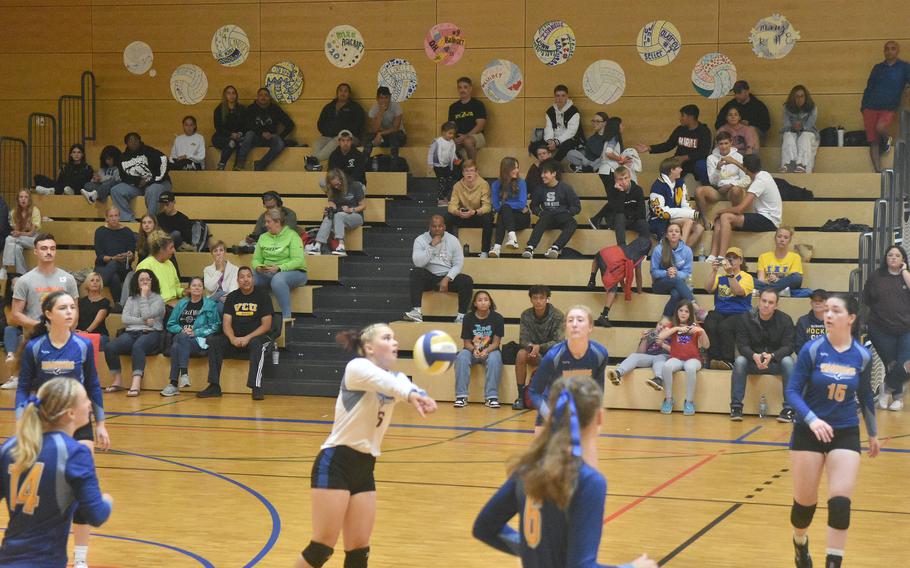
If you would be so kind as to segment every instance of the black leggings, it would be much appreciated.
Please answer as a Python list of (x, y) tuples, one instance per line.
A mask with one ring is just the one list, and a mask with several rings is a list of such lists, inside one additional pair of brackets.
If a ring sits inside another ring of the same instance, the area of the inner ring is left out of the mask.
[(505, 204), (503, 204), (498, 214), (496, 222), (495, 239), (494, 245), (501, 244), (504, 239), (506, 232), (516, 231), (529, 228), (531, 219), (530, 212), (517, 211)]

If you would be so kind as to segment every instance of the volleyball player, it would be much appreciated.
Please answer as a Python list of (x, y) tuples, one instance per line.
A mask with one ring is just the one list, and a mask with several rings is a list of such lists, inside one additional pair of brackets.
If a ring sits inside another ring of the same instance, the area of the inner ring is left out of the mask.
[(111, 514), (113, 499), (108, 495), (100, 492), (92, 455), (88, 448), (74, 440), (72, 436), (79, 428), (88, 423), (92, 405), (82, 384), (69, 378), (54, 378), (43, 383), (35, 395), (27, 397), (16, 425), (16, 436), (7, 440), (0, 449), (0, 499), (6, 498), (9, 520), (0, 549), (0, 565), (9, 568), (64, 568), (67, 564), (67, 540), (74, 515), (83, 522), (96, 526), (103, 524)]
[[(95, 420), (95, 433), (89, 420), (82, 422), (73, 434), (74, 439), (83, 444), (93, 453), (96, 433), (98, 449), (107, 450), (111, 444), (105, 424), (102, 392), (96, 368), (93, 347), (90, 341), (79, 336), (71, 331), (78, 316), (76, 300), (65, 291), (53, 291), (42, 300), (40, 322), (29, 331), (29, 340), (20, 349), (18, 360), (20, 367), (16, 399), (17, 415), (21, 413), (22, 408), (29, 396), (39, 389), (47, 380), (62, 376), (71, 377), (82, 384), (91, 401)], [(74, 521), (74, 568), (86, 568), (91, 527), (83, 522), (77, 515)]]
[(337, 340), (349, 350), (363, 354), (347, 363), (335, 409), (335, 418), (332, 431), (314, 462), (311, 475), (313, 527), (312, 539), (296, 564), (296, 568), (320, 568), (328, 561), (340, 534), (344, 532), (345, 568), (364, 568), (368, 566), (369, 541), (375, 519), (376, 495), (373, 471), (383, 437), (390, 424), (395, 402), (408, 401), (422, 417), (437, 410), (436, 402), (402, 373), (389, 370), (397, 363), (398, 343), (391, 328), (385, 324), (373, 324), (361, 331), (341, 332)]
[(833, 294), (827, 299), (824, 319), (827, 335), (806, 343), (800, 351), (795, 368), (785, 391), (786, 400), (795, 410), (800, 420), (794, 426), (790, 447), (794, 487), (794, 500), (791, 511), (791, 522), (794, 528), (795, 563), (797, 568), (812, 568), (807, 533), (815, 512), (822, 473), (827, 472), (829, 490), (826, 568), (839, 568), (842, 562), (850, 519), (851, 499), (860, 465), (861, 451), (859, 425), (857, 410), (861, 410), (869, 439), (869, 456), (874, 458), (880, 451), (874, 409), (873, 395), (868, 368), (871, 355), (855, 338), (858, 328), (858, 301), (851, 296)]
[[(602, 389), (589, 377), (564, 377), (552, 384), (549, 403), (553, 409), (545, 423), (543, 433), (535, 438), (529, 450), (515, 461), (510, 469), (510, 477), (485, 506), (476, 519), (473, 530), (475, 537), (500, 551), (521, 557), (524, 568), (608, 568), (596, 562), (603, 524), (604, 503), (607, 489), (606, 480), (597, 469), (597, 439), (603, 422)], [(657, 568), (656, 562), (643, 555), (620, 568)], [(520, 515), (518, 532), (507, 524), (516, 514)]]

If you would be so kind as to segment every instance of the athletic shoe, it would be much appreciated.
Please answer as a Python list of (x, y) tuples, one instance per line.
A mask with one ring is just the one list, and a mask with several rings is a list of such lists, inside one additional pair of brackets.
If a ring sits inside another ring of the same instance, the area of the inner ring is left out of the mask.
[(843, 556), (842, 555), (827, 553), (825, 561), (825, 568), (841, 568), (843, 560)]
[(226, 167), (226, 163), (222, 162), (219, 162), (216, 167), (216, 170), (219, 171), (224, 171)]
[(652, 388), (657, 391), (663, 391), (664, 389), (662, 378), (656, 376), (646, 380), (646, 384)]
[(592, 229), (597, 230), (598, 228), (598, 222), (595, 222), (594, 218), (588, 217), (588, 223)]
[(321, 243), (315, 242), (310, 243), (305, 246), (305, 250), (306, 254), (311, 255), (321, 255)]
[(460, 313), (456, 315), (456, 317), (454, 319), (454, 323), (463, 323), (463, 322), (465, 315)]
[(783, 408), (777, 418), (777, 421), (783, 423), (790, 423), (794, 422), (795, 416), (795, 411), (791, 408)]
[(169, 383), (159, 394), (164, 397), (171, 397), (176, 396), (180, 394), (179, 388), (175, 384)]
[(456, 397), (454, 402), (453, 405), (455, 408), (461, 408), (466, 407), (468, 403), (467, 401), (467, 397)]
[(75, 195), (75, 193), (74, 189), (70, 186), (65, 186), (62, 192), (66, 195)]
[(524, 410), (525, 406), (521, 396), (518, 396), (512, 405), (512, 409), (515, 410)]
[(197, 393), (196, 392), (196, 397), (199, 398), (222, 397), (222, 392), (220, 386), (216, 384), (209, 384), (205, 389)]
[(880, 151), (881, 154), (885, 154), (889, 152), (893, 143), (893, 139), (891, 136), (883, 137), (883, 143), (881, 144)]
[(606, 371), (606, 375), (608, 380), (614, 385), (619, 387), (622, 383), (622, 378), (616, 370), (611, 369)]
[(5, 267), (0, 267), (0, 280), (7, 280), (8, 278), (8, 273)]
[(801, 545), (798, 544), (794, 541), (795, 564), (796, 568), (813, 568), (813, 563), (809, 551), (809, 543), (808, 536), (805, 543)]
[(516, 233), (513, 231), (508, 232), (507, 240), (504, 246), (511, 248), (516, 249), (520, 248), (519, 245)]
[(594, 325), (598, 327), (609, 328), (613, 326), (610, 324), (608, 316), (604, 314), (602, 314), (595, 320)]
[(186, 373), (184, 373), (179, 376), (178, 383), (179, 388), (186, 388), (191, 386), (189, 375)]
[(534, 254), (534, 252), (533, 247), (528, 246), (522, 254), (522, 257), (528, 259), (532, 259)]
[(673, 402), (672, 398), (665, 398), (661, 406), (660, 411), (663, 414), (671, 414), (673, 410)]
[(98, 199), (98, 195), (96, 190), (89, 191), (85, 189), (81, 189), (80, 192), (90, 204), (94, 204)]
[(332, 255), (339, 256), (347, 256), (346, 250), (344, 244), (340, 244), (332, 251)]
[(730, 420), (739, 422), (743, 420), (743, 411), (742, 407), (732, 407), (730, 411)]
[(560, 253), (560, 249), (554, 245), (547, 250), (544, 255), (547, 258), (554, 259), (558, 258)]
[(417, 309), (418, 308), (414, 308), (404, 314), (405, 319), (415, 322), (419, 323), (423, 322), (423, 316), (421, 310)]
[(251, 398), (255, 401), (260, 401), (264, 400), (264, 396), (262, 387), (252, 387)]
[(779, 296), (782, 297), (791, 297), (791, 289), (788, 287), (780, 291)]
[(887, 410), (889, 406), (889, 394), (885, 392), (881, 392), (878, 398), (878, 404), (879, 408), (883, 410)]
[(7, 381), (0, 385), (0, 389), (8, 390), (17, 389), (18, 385), (18, 376), (10, 376)]
[(88, 568), (86, 561), (82, 560), (77, 560), (79, 561), (74, 561), (73, 566), (73, 568)]
[(709, 368), (715, 370), (732, 370), (732, 366), (729, 362), (721, 360), (711, 360)]
[(499, 258), (501, 250), (501, 245), (497, 244), (493, 246), (488, 253), (488, 257), (493, 258)]
[(888, 410), (893, 411), (899, 411), (903, 409), (904, 405), (903, 400), (901, 399), (896, 399), (892, 401), (892, 403), (888, 406)]
[(438, 199), (437, 202), (437, 207), (447, 207), (449, 203), (449, 200), (445, 199)]
[(694, 403), (691, 401), (686, 400), (684, 403), (684, 408), (683, 412), (684, 416), (690, 416), (694, 415), (696, 411)]
[(484, 252), (480, 252), (478, 256), (480, 258), (488, 258), (488, 253)]
[(496, 397), (492, 397), (485, 400), (485, 406), (489, 408), (493, 408), (497, 409), (501, 407), (501, 405)]
[(794, 170), (796, 174), (797, 173), (806, 173), (806, 168), (805, 166), (801, 164), (797, 164)]

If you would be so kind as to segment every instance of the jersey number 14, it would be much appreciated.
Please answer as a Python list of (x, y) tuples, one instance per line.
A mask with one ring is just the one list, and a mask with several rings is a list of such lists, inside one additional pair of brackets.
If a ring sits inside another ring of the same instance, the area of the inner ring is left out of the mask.
[(39, 504), (40, 500), (38, 495), (38, 491), (45, 463), (37, 462), (29, 471), (22, 483), (20, 488), (19, 483), (20, 475), (18, 471), (14, 471), (14, 467), (11, 464), (9, 468), (10, 480), (10, 487), (9, 504), (12, 509), (22, 504), (22, 510), (25, 514), (32, 515)]

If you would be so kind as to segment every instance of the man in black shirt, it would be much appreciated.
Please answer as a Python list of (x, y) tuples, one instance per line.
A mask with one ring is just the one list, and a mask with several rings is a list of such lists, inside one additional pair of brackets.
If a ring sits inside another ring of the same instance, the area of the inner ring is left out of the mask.
[(706, 166), (706, 159), (713, 149), (711, 132), (709, 128), (698, 120), (700, 112), (696, 105), (685, 105), (680, 110), (679, 126), (674, 130), (664, 143), (652, 145), (638, 144), (634, 147), (640, 153), (663, 153), (675, 148), (675, 156), (679, 157), (683, 170), (683, 175), (692, 174), (703, 186), (709, 183)]
[(448, 113), (448, 121), (455, 122), (456, 126), (456, 133), (455, 142), (458, 150), (464, 150), (467, 159), (476, 160), (477, 151), (485, 145), (484, 130), (486, 122), (486, 111), (483, 102), (472, 97), (472, 80), (468, 77), (460, 77), (457, 81), (459, 100), (450, 105)]
[(748, 82), (744, 80), (738, 80), (733, 85), (734, 98), (727, 102), (720, 110), (715, 123), (715, 129), (722, 127), (726, 122), (727, 112), (732, 108), (738, 108), (741, 118), (741, 124), (754, 127), (758, 131), (760, 140), (763, 143), (770, 128), (770, 118), (767, 106), (755, 96), (751, 94)]
[(237, 153), (234, 170), (241, 170), (245, 169), (246, 158), (254, 146), (262, 146), (270, 148), (260, 160), (254, 162), (254, 170), (259, 171), (265, 170), (268, 166), (285, 148), (285, 139), (295, 127), (293, 120), (272, 100), (270, 92), (265, 88), (260, 88), (253, 104), (249, 105), (244, 112), (244, 123), (245, 133)]
[(252, 400), (263, 400), (262, 383), (263, 356), (270, 350), (272, 341), (268, 334), (272, 327), (273, 309), (271, 298), (266, 290), (254, 288), (252, 269), (245, 266), (239, 268), (237, 279), (239, 288), (226, 297), (223, 318), (223, 335), (209, 337), (208, 360), (209, 364), (208, 387), (195, 395), (200, 398), (221, 397), (220, 378), (223, 361), (227, 354), (248, 353), (250, 362), (248, 373), (247, 386), (252, 389)]
[(158, 201), (160, 210), (156, 217), (158, 224), (162, 231), (171, 236), (174, 242), (175, 247), (178, 248), (185, 243), (191, 243), (193, 222), (184, 214), (176, 209), (175, 195), (169, 191), (161, 194)]
[(340, 169), (347, 175), (350, 180), (358, 181), (365, 186), (366, 185), (365, 166), (365, 159), (362, 152), (355, 148), (353, 144), (354, 140), (352, 132), (348, 130), (342, 130), (338, 136), (338, 146), (331, 154), (328, 159), (329, 164), (327, 169)]

